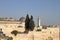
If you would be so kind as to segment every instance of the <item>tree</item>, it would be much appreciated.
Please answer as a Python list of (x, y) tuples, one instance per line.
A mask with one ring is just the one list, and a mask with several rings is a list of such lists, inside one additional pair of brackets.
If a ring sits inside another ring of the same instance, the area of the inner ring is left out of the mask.
[(27, 14), (25, 22), (25, 32), (26, 32), (30, 31), (28, 30), (33, 31), (35, 26), (32, 14), (30, 19), (28, 14)]
[(33, 18), (32, 14), (31, 16), (29, 24), (29, 27), (30, 31), (33, 31), (35, 26), (33, 19)]
[(19, 31), (14, 30), (10, 33), (13, 34), (16, 36), (18, 32)]
[(29, 15), (27, 14), (25, 22), (25, 31), (29, 31), (29, 21), (30, 23)]
[(14, 38), (10, 37), (6, 40), (14, 40), (12, 39)]

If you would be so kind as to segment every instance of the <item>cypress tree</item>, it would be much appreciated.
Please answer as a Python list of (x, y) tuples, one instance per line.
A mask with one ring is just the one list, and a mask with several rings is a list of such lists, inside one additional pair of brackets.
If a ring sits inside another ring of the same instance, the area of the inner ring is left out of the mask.
[(30, 19), (29, 26), (29, 30), (32, 31), (33, 31), (35, 26), (32, 14)]
[(25, 31), (29, 31), (29, 21), (30, 23), (29, 15), (27, 14), (25, 22)]

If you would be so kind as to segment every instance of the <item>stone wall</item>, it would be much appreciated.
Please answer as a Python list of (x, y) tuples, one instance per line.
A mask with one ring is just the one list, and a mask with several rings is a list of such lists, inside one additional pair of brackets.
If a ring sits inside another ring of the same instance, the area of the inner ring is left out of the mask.
[(13, 38), (13, 40), (48, 40), (50, 36), (52, 38), (54, 39), (52, 40), (59, 40), (59, 28), (57, 26), (56, 28), (52, 28), (42, 29), (42, 31), (31, 31), (27, 34), (17, 34), (17, 36), (13, 36), (15, 35), (11, 34), (11, 31), (15, 30), (20, 31), (24, 31), (24, 28), (2, 28), (3, 30), (2, 31), (8, 36), (12, 36)]

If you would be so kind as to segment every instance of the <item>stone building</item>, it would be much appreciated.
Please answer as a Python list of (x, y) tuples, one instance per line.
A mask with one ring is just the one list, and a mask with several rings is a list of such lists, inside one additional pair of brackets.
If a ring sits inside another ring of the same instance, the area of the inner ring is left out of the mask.
[[(7, 35), (11, 34), (11, 31), (16, 30), (21, 31), (21, 32), (25, 31), (25, 22), (24, 21), (14, 20), (13, 18), (13, 20), (10, 18), (11, 19), (7, 18), (0, 18), (0, 30), (1, 28), (3, 32)], [(23, 19), (21, 18), (21, 20), (25, 20)]]

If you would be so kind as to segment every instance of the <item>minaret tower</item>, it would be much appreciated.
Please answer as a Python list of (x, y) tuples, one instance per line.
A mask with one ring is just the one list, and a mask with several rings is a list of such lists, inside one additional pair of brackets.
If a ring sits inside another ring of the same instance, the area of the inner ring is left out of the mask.
[(37, 23), (37, 29), (42, 29), (41, 22), (40, 18), (38, 16)]
[(41, 23), (39, 22), (41, 22), (39, 17), (38, 16), (37, 23), (37, 27), (40, 27), (41, 25)]
[(37, 21), (37, 28), (36, 26), (35, 30), (41, 30), (42, 29), (41, 22), (40, 18), (38, 16)]

